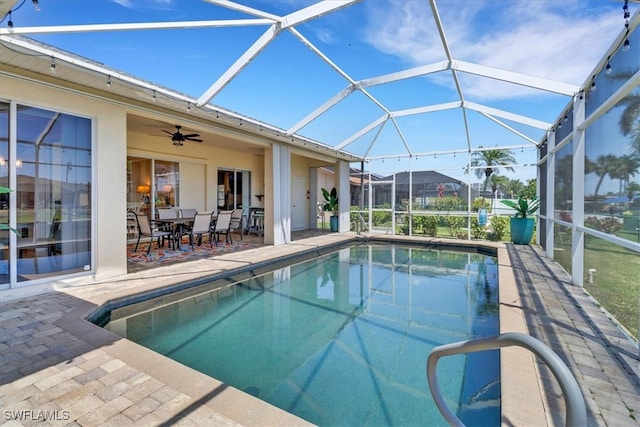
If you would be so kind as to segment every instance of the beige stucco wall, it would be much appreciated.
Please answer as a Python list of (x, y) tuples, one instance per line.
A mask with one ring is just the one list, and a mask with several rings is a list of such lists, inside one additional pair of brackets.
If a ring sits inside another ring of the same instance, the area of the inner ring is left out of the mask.
[(259, 200), (253, 196), (257, 194), (264, 194), (264, 157), (246, 153), (222, 149), (203, 144), (187, 143), (180, 147), (173, 146), (169, 138), (128, 132), (128, 153), (135, 156), (179, 162), (181, 171), (196, 165), (203, 166), (204, 193), (200, 193), (192, 188), (181, 186), (180, 203), (183, 207), (189, 206), (200, 210), (213, 211), (217, 210), (216, 190), (218, 169), (223, 168), (228, 170), (235, 169), (251, 172), (251, 188), (252, 196), (251, 205), (257, 205)]

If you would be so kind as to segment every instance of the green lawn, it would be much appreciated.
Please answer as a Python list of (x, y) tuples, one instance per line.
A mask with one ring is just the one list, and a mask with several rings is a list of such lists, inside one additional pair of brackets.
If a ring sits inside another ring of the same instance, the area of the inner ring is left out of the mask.
[(588, 269), (596, 269), (593, 283), (585, 283), (585, 287), (590, 294), (623, 325), (627, 328), (636, 339), (639, 337), (640, 311), (640, 257), (638, 253), (591, 236), (587, 236), (585, 242), (585, 282), (588, 282)]

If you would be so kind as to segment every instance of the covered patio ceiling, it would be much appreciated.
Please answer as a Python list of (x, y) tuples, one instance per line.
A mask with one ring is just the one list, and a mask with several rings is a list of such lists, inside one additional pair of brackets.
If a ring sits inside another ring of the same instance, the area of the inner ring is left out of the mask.
[[(40, 12), (13, 0), (0, 3), (0, 13), (13, 9), (11, 30), (6, 15), (0, 30), (0, 63), (124, 97), (166, 108), (197, 124), (197, 116), (217, 120), (231, 129), (243, 126), (322, 151), (338, 150), (346, 160), (431, 157), (435, 155), (465, 153), (484, 147), (527, 150), (534, 157), (520, 162), (535, 162), (535, 148), (576, 94), (589, 89), (591, 77), (605, 66), (606, 51), (626, 34), (623, 16), (623, 1), (558, 1), (468, 2), (456, 0), (298, 0), (273, 2), (260, 0), (204, 0), (187, 5), (169, 0), (114, 1), (39, 1)], [(633, 13), (639, 4), (632, 0), (627, 7)]]

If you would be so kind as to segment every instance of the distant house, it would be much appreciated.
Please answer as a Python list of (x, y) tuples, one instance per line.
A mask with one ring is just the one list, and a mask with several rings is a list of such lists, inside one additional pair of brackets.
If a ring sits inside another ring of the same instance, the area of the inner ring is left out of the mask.
[[(429, 205), (430, 199), (435, 198), (451, 196), (457, 197), (466, 200), (469, 188), (467, 184), (460, 180), (456, 179), (435, 171), (413, 171), (411, 178), (411, 197), (413, 205)], [(396, 198), (395, 203), (399, 204), (404, 200), (410, 200), (409, 187), (410, 177), (408, 172), (400, 172), (395, 175)], [(382, 181), (394, 181), (394, 174), (380, 179)], [(478, 192), (472, 188), (471, 191), (471, 201), (478, 196)], [(384, 197), (382, 193), (378, 191), (377, 198)], [(389, 191), (387, 203), (390, 203), (391, 194)], [(382, 200), (376, 200), (375, 204), (379, 204)]]

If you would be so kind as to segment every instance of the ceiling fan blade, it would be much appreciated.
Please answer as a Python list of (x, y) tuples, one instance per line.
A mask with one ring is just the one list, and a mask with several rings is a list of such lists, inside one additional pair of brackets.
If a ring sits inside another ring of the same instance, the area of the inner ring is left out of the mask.
[(161, 130), (164, 132), (170, 135), (173, 135), (174, 133), (175, 132), (170, 132), (165, 130)]
[(190, 141), (199, 142), (203, 142), (203, 140), (202, 139), (188, 138), (185, 137), (185, 139), (189, 140)]
[(187, 138), (192, 137), (199, 137), (200, 135), (196, 133), (192, 133), (194, 134), (187, 134), (183, 136)]

